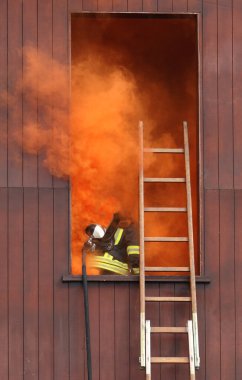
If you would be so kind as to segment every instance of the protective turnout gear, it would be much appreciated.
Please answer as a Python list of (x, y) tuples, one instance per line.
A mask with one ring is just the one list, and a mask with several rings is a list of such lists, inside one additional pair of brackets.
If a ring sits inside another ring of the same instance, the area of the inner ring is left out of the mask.
[[(136, 230), (133, 223), (131, 223), (125, 228), (118, 227), (117, 219), (114, 218), (111, 224), (102, 238), (95, 238), (92, 233), (92, 243), (95, 247), (89, 250), (95, 254), (89, 258), (89, 267), (98, 268), (102, 270), (102, 273), (112, 273), (124, 275), (128, 275), (131, 271), (132, 274), (139, 274), (139, 251), (138, 238), (136, 234)], [(112, 231), (109, 236), (105, 236), (108, 231)], [(116, 222), (115, 228), (113, 227)]]

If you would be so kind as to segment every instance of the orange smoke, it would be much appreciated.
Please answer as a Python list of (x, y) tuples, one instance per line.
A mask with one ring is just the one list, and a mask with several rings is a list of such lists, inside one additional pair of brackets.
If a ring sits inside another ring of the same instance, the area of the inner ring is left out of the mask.
[[(42, 162), (54, 176), (70, 178), (71, 188), (71, 218), (72, 274), (81, 273), (81, 247), (86, 238), (84, 232), (85, 227), (90, 223), (108, 224), (114, 212), (119, 211), (126, 216), (138, 220), (138, 121), (143, 119), (145, 127), (145, 146), (154, 147), (183, 147), (182, 121), (187, 119), (189, 126), (195, 241), (195, 246), (198, 251), (198, 202), (197, 159), (198, 155), (197, 140), (197, 90), (195, 45), (194, 38), (190, 36), (196, 35), (196, 28), (191, 16), (188, 21), (166, 18), (162, 24), (158, 18), (145, 20), (144, 25), (138, 17), (98, 19), (89, 16), (80, 18), (76, 17), (72, 19), (72, 62), (71, 73), (66, 67), (40, 51), (29, 48), (24, 51), (26, 68), (22, 83), (17, 85), (16, 92), (24, 90), (24, 101), (35, 108), (38, 99), (39, 120), (33, 120), (30, 113), (25, 121), (23, 134), (14, 136), (24, 147), (25, 151), (31, 154), (41, 153)], [(147, 248), (147, 265), (174, 266), (187, 265), (187, 243), (148, 243)], [(148, 214), (145, 218), (146, 236), (187, 236), (187, 231), (185, 215), (158, 214)], [(146, 206), (165, 206), (184, 207), (186, 200), (184, 185), (153, 185), (145, 184)], [(157, 156), (151, 155), (146, 162), (145, 171), (147, 176), (184, 177), (184, 157), (167, 155)], [(177, 43), (177, 49), (169, 49)], [(199, 263), (197, 258), (196, 265), (198, 270)], [(183, 42), (183, 32), (186, 37)]]
[[(66, 67), (54, 61), (46, 55), (30, 48), (25, 50), (25, 60), (27, 64), (26, 76), (21, 84), (21, 88), (28, 95), (25, 100), (31, 108), (33, 100), (37, 97), (42, 110), (42, 120), (37, 122), (30, 119), (24, 127), (23, 149), (30, 154), (42, 153), (44, 157), (43, 163), (54, 176), (61, 177), (69, 177), (71, 181), (71, 208), (72, 270), (73, 274), (81, 272), (81, 248), (86, 238), (84, 231), (86, 225), (95, 222), (107, 225), (111, 219), (114, 212), (118, 211), (137, 220), (138, 187), (138, 137), (137, 118), (140, 106), (137, 100), (135, 82), (130, 73), (122, 68), (111, 66), (107, 67), (106, 62), (94, 55), (90, 55), (87, 60), (72, 67), (71, 109), (68, 108), (68, 85)], [(22, 144), (22, 134), (15, 134), (15, 138)], [(46, 67), (50, 69), (46, 77)], [(20, 92), (20, 85), (15, 89)]]

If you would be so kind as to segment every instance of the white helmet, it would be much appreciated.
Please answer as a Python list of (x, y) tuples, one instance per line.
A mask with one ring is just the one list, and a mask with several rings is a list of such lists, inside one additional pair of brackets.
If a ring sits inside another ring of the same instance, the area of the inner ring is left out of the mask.
[(90, 224), (85, 230), (86, 234), (94, 238), (100, 239), (104, 236), (106, 231), (105, 228), (98, 224)]

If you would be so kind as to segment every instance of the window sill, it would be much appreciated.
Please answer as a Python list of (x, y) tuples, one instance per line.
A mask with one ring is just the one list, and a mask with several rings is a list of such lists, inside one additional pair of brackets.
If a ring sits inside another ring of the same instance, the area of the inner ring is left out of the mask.
[[(139, 282), (139, 276), (132, 275), (128, 276), (112, 275), (104, 275), (98, 276), (91, 275), (87, 276), (88, 282)], [(146, 276), (146, 282), (150, 282), (179, 283), (185, 283), (190, 281), (189, 276)], [(62, 276), (62, 282), (82, 282), (82, 275), (74, 275), (68, 274)], [(196, 276), (196, 283), (208, 284), (211, 282), (210, 278), (203, 276)]]

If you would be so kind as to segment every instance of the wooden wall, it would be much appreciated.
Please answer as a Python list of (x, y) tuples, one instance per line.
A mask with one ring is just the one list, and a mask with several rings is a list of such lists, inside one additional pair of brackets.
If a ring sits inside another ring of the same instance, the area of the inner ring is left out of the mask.
[[(201, 368), (197, 375), (198, 380), (240, 380), (242, 375), (242, 296), (242, 240), (241, 236), (242, 216), (242, 103), (242, 5), (240, 0), (29, 0), (0, 0), (0, 93), (11, 92), (18, 78), (26, 74), (26, 63), (21, 54), (22, 47), (30, 44), (43, 50), (62, 62), (69, 64), (68, 41), (69, 13), (85, 11), (144, 12), (201, 12), (201, 41), (202, 139), (204, 234), (204, 275), (211, 277), (211, 284), (198, 284), (199, 326), (200, 332)], [(24, 125), (30, 114), (40, 120), (42, 116), (41, 105), (37, 98), (32, 109), (28, 109), (24, 93), (16, 98), (15, 113), (8, 108), (6, 96), (1, 96), (0, 121), (0, 335), (0, 380), (87, 380), (86, 369), (82, 291), (79, 283), (62, 283), (61, 276), (68, 271), (68, 219), (69, 191), (67, 182), (53, 178), (43, 166), (41, 156), (30, 156), (19, 150), (9, 136), (17, 130), (24, 134)], [(101, 282), (90, 284), (90, 306), (94, 380), (136, 380), (146, 378), (139, 368), (138, 283), (109, 283)], [(180, 324), (187, 319), (188, 309), (183, 305), (167, 305), (166, 311), (154, 304), (147, 312), (155, 323)], [(154, 348), (157, 354), (181, 354), (185, 346), (181, 338), (166, 337), (154, 340)], [(186, 367), (168, 365), (161, 369), (157, 366), (154, 370), (154, 379), (185, 380), (188, 376)], [(154, 294), (184, 294), (188, 288), (186, 283), (151, 283), (148, 290)]]

